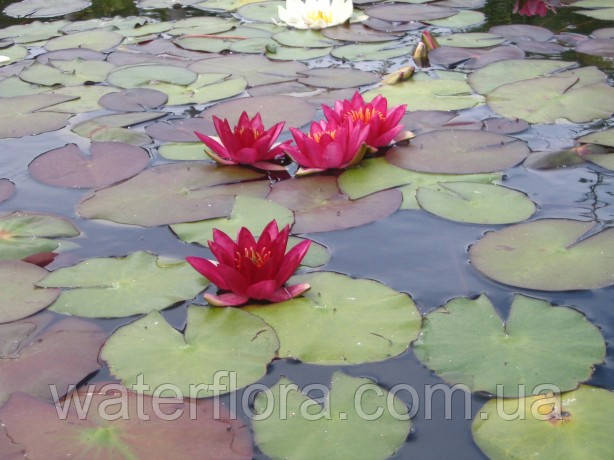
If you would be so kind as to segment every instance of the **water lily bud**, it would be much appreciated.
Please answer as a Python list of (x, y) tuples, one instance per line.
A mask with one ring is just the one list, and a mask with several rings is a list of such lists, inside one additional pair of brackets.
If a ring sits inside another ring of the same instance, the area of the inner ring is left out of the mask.
[(428, 50), (423, 42), (419, 42), (416, 46), (412, 57), (415, 63), (419, 67), (428, 67), (429, 65), (428, 54)]
[(440, 46), (435, 38), (431, 35), (429, 31), (426, 31), (422, 33), (421, 40), (424, 44), (429, 52), (439, 47)]
[(387, 85), (393, 85), (406, 80), (410, 79), (413, 75), (415, 68), (412, 66), (405, 66), (391, 73), (386, 75), (382, 78), (382, 82)]
[(266, 44), (265, 48), (267, 53), (275, 54), (277, 51), (277, 45), (271, 42), (270, 42)]

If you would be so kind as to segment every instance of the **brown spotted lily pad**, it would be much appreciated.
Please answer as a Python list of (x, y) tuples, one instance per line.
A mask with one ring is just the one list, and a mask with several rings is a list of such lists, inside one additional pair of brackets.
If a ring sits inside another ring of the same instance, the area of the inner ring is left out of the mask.
[(110, 142), (97, 142), (91, 144), (91, 155), (83, 155), (77, 144), (69, 144), (63, 147), (46, 152), (34, 159), (28, 167), (30, 174), (39, 181), (53, 186), (76, 188), (96, 188), (107, 186), (133, 176), (145, 168), (149, 162), (149, 156), (144, 149), (129, 144)]
[[(251, 436), (247, 425), (233, 417), (225, 407), (213, 399), (184, 402), (180, 400), (140, 396), (117, 384), (90, 385), (70, 394), (59, 406), (66, 409), (66, 415), (59, 417), (55, 406), (21, 393), (15, 394), (0, 412), (0, 421), (5, 431), (15, 445), (22, 447), (29, 459), (50, 458), (49, 453), (53, 453), (53, 458), (94, 458), (101, 460), (124, 459), (150, 459), (154, 460), (171, 459), (184, 460), (198, 458), (237, 460), (252, 458)], [(79, 406), (84, 408), (83, 415), (79, 415)], [(0, 440), (0, 458), (3, 453)]]
[(98, 354), (106, 336), (96, 325), (90, 322), (74, 318), (64, 319), (49, 325), (53, 318), (50, 313), (44, 313), (18, 322), (0, 325), (0, 405), (8, 399), (12, 393), (23, 392), (41, 399), (52, 401), (54, 397), (48, 385), (55, 385), (56, 395), (60, 398), (66, 394), (70, 385), (76, 385), (91, 373), (99, 369)]
[(179, 164), (167, 164), (148, 169), (127, 181), (95, 192), (83, 200), (78, 207), (79, 214), (84, 218), (109, 220), (119, 223), (147, 226), (153, 226), (195, 221), (228, 216), (232, 210), (235, 196), (239, 194), (264, 197), (269, 191), (268, 183), (264, 181), (253, 181), (262, 177), (260, 173), (247, 169), (235, 167), (221, 167), (199, 163), (187, 162)]
[(299, 233), (306, 233), (339, 230), (363, 225), (387, 217), (399, 209), (402, 201), (402, 193), (397, 190), (385, 190), (357, 200), (351, 200), (339, 190), (336, 178), (331, 176), (313, 176), (279, 182), (274, 185), (268, 198), (294, 211), (295, 221), (292, 232)]
[(408, 146), (395, 147), (388, 152), (386, 157), (389, 162), (402, 168), (429, 173), (449, 173), (453, 174), (491, 172), (507, 169), (523, 161), (525, 157), (529, 154), (529, 150), (525, 143), (519, 140), (499, 134), (481, 131), (465, 130), (440, 130), (426, 133), (416, 136)]

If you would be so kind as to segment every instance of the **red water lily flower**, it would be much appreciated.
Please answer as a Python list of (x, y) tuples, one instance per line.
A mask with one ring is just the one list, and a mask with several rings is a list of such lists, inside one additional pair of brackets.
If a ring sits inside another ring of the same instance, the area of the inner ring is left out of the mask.
[(513, 10), (514, 15), (516, 13), (523, 16), (533, 16), (537, 15), (543, 17), (547, 15), (548, 10), (556, 12), (554, 6), (547, 1), (541, 0), (516, 0)]
[(378, 95), (370, 102), (366, 104), (361, 94), (357, 90), (351, 100), (346, 100), (336, 101), (333, 108), (323, 105), (322, 106), (325, 117), (329, 120), (340, 124), (346, 119), (351, 119), (355, 122), (370, 127), (366, 143), (369, 147), (378, 148), (390, 144), (403, 128), (400, 122), (406, 110), (406, 105), (400, 105), (389, 110), (387, 106), (387, 99), (381, 95)]
[(217, 295), (205, 294), (205, 299), (211, 304), (217, 306), (237, 306), (247, 303), (249, 299), (279, 302), (291, 299), (305, 292), (310, 286), (304, 283), (291, 286), (283, 286), (296, 270), (309, 249), (311, 241), (306, 240), (293, 247), (286, 255), (286, 249), (290, 230), (288, 225), (280, 231), (274, 219), (266, 227), (257, 241), (249, 230), (244, 227), (240, 230), (236, 242), (221, 230), (213, 229), (213, 240), (207, 244), (218, 261), (213, 261), (197, 257), (187, 257), (186, 261), (195, 269), (222, 290), (230, 292)]
[(365, 142), (369, 134), (369, 126), (355, 121), (348, 117), (340, 123), (324, 120), (312, 123), (308, 135), (297, 129), (290, 128), (297, 146), (285, 145), (284, 149), (293, 160), (301, 166), (300, 173), (314, 172), (329, 169), (343, 169), (358, 163), (364, 156), (367, 150)]
[(291, 141), (274, 146), (275, 142), (279, 136), (285, 124), (281, 122), (266, 130), (258, 113), (250, 120), (245, 110), (240, 116), (238, 124), (231, 130), (228, 120), (213, 116), (214, 125), (220, 142), (214, 138), (195, 131), (195, 134), (211, 151), (205, 151), (213, 160), (224, 165), (234, 165), (239, 164), (248, 165), (267, 170), (285, 169), (271, 161), (283, 155), (283, 146)]

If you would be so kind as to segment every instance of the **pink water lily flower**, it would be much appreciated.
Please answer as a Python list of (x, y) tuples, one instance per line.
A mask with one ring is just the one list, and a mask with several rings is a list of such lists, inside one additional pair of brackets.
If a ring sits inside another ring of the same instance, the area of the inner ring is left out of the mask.
[(388, 103), (386, 98), (381, 95), (377, 95), (371, 102), (366, 103), (360, 93), (357, 90), (351, 100), (344, 100), (336, 101), (333, 108), (322, 104), (322, 108), (325, 116), (328, 120), (341, 124), (346, 119), (351, 119), (355, 122), (369, 127), (369, 132), (366, 140), (366, 144), (374, 148), (384, 147), (392, 142), (398, 134), (402, 131), (403, 127), (400, 122), (406, 111), (406, 105), (400, 105), (391, 109), (387, 107)]
[(278, 170), (284, 168), (270, 161), (283, 155), (283, 146), (292, 141), (288, 141), (278, 145), (274, 145), (285, 124), (281, 122), (266, 130), (258, 112), (251, 120), (245, 111), (241, 115), (237, 125), (231, 130), (228, 120), (213, 116), (214, 126), (219, 137), (219, 141), (212, 137), (195, 131), (195, 135), (212, 151), (205, 150), (207, 154), (218, 163), (225, 165), (234, 165), (238, 164), (247, 165), (266, 170)]
[(292, 159), (301, 166), (300, 172), (304, 173), (321, 171), (329, 169), (343, 169), (358, 163), (364, 156), (367, 151), (366, 140), (369, 134), (369, 126), (355, 121), (350, 118), (346, 118), (340, 123), (324, 120), (312, 123), (308, 135), (295, 128), (290, 128), (297, 146), (287, 145), (283, 147)]
[(533, 16), (537, 15), (543, 17), (547, 15), (548, 10), (556, 12), (555, 8), (549, 1), (539, 0), (516, 0), (513, 10), (513, 14), (518, 14), (524, 16)]
[(257, 241), (249, 230), (244, 227), (240, 230), (236, 242), (225, 233), (217, 229), (213, 229), (213, 239), (208, 244), (217, 261), (196, 257), (187, 257), (186, 261), (195, 269), (222, 290), (229, 292), (218, 295), (205, 294), (205, 299), (211, 304), (217, 306), (241, 306), (251, 299), (275, 302), (285, 301), (304, 293), (310, 286), (306, 283), (289, 286), (283, 286), (297, 269), (309, 248), (312, 241), (306, 240), (298, 244), (286, 253), (287, 244), (290, 230), (288, 225), (279, 231), (277, 223), (274, 219), (265, 228)]

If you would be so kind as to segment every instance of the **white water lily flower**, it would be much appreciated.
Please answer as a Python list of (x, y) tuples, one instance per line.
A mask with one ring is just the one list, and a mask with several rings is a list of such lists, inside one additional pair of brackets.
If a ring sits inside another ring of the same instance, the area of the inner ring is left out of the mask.
[(353, 15), (353, 5), (352, 0), (305, 0), (304, 2), (300, 0), (286, 0), (286, 7), (279, 6), (278, 11), (279, 18), (288, 25), (298, 29), (320, 29), (344, 23)]
[(1, 55), (0, 56), (0, 63), (5, 62), (7, 62), (11, 60), (11, 58), (7, 56)]

